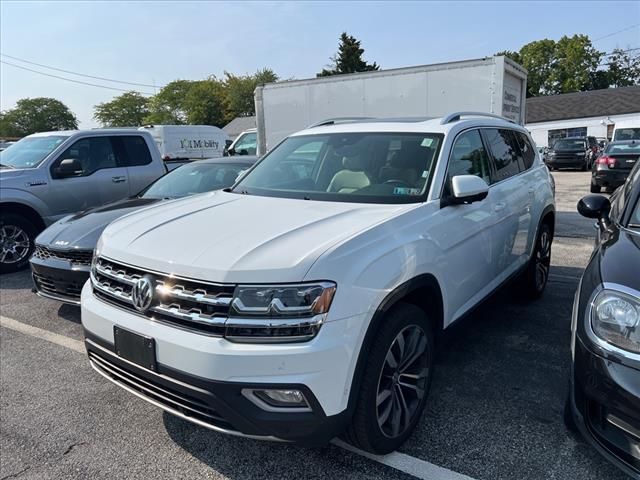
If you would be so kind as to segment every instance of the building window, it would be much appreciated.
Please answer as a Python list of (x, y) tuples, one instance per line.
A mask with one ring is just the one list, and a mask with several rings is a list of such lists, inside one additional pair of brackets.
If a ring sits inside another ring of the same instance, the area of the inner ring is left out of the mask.
[(548, 130), (548, 143), (549, 147), (553, 147), (553, 145), (557, 140), (561, 138), (572, 137), (587, 137), (587, 127), (579, 127), (575, 128), (550, 130)]

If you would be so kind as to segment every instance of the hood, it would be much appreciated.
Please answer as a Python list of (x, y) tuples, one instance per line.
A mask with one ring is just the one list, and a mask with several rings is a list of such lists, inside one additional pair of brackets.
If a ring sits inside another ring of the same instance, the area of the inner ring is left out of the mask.
[(159, 199), (133, 198), (115, 202), (96, 208), (89, 209), (74, 215), (68, 216), (53, 224), (41, 233), (36, 240), (38, 244), (52, 248), (65, 249), (94, 249), (100, 236), (106, 227), (113, 221), (122, 216), (159, 201)]
[(239, 283), (300, 282), (321, 254), (331, 247), (381, 222), (402, 210), (413, 208), (413, 205), (382, 205), (310, 201), (237, 194), (218, 191), (170, 202), (149, 208), (121, 219), (111, 224), (103, 234), (100, 254), (141, 268), (214, 282)]

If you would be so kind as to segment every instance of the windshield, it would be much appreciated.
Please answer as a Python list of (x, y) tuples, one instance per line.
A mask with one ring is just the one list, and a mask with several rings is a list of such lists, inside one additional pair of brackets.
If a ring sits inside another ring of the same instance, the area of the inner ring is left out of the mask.
[(640, 155), (640, 142), (632, 142), (634, 143), (620, 144), (609, 144), (605, 151), (606, 154), (635, 154)]
[(559, 139), (554, 145), (554, 150), (558, 151), (567, 150), (586, 150), (586, 144), (584, 140), (580, 139)]
[(0, 164), (18, 169), (31, 168), (36, 167), (59, 145), (69, 137), (66, 136), (45, 136), (41, 137), (27, 137), (10, 146), (6, 149), (0, 152)]
[(422, 133), (332, 133), (289, 137), (271, 152), (232, 190), (237, 193), (315, 200), (375, 203), (411, 203), (423, 200), (429, 185), (442, 140), (442, 134)]
[(245, 164), (217, 163), (204, 163), (195, 162), (181, 166), (158, 179), (138, 196), (145, 198), (177, 198), (224, 188), (231, 186), (242, 172), (250, 167)]
[(613, 139), (614, 141), (629, 140), (640, 140), (640, 128), (620, 128), (615, 130), (615, 134)]

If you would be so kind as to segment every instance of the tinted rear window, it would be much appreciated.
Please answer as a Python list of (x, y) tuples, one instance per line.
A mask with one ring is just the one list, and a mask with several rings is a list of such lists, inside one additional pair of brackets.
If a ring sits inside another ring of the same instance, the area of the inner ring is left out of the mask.
[(525, 169), (529, 169), (533, 165), (535, 158), (535, 151), (528, 138), (523, 132), (513, 132), (517, 139), (521, 151)]
[(152, 160), (147, 144), (143, 137), (139, 136), (117, 136), (116, 140), (124, 151), (123, 159), (126, 166), (137, 166), (148, 165)]
[(484, 132), (489, 148), (493, 157), (496, 171), (495, 178), (496, 182), (506, 179), (519, 173), (523, 170), (523, 163), (519, 147), (515, 137), (512, 131), (505, 129), (485, 129)]
[(636, 143), (630, 144), (610, 144), (605, 151), (605, 153), (610, 154), (640, 154), (640, 142)]

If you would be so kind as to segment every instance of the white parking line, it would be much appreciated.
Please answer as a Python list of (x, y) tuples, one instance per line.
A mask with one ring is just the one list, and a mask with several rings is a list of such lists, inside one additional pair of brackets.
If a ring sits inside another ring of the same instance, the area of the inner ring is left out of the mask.
[(474, 480), (473, 478), (436, 465), (418, 458), (407, 455), (400, 452), (395, 452), (385, 455), (377, 455), (366, 452), (356, 448), (349, 444), (335, 438), (331, 443), (349, 451), (365, 457), (369, 459), (388, 466), (417, 478), (427, 480)]
[[(375, 455), (356, 448), (338, 439), (333, 439), (332, 443), (341, 448), (422, 480), (475, 480), (470, 477), (447, 469), (428, 462), (396, 451), (387, 455)], [(0, 327), (8, 328), (26, 335), (44, 340), (83, 354), (86, 352), (83, 342), (17, 321), (11, 318), (0, 315)]]
[(4, 316), (0, 316), (0, 326), (34, 337), (39, 338), (83, 354), (86, 352), (83, 342), (77, 340), (26, 324)]

